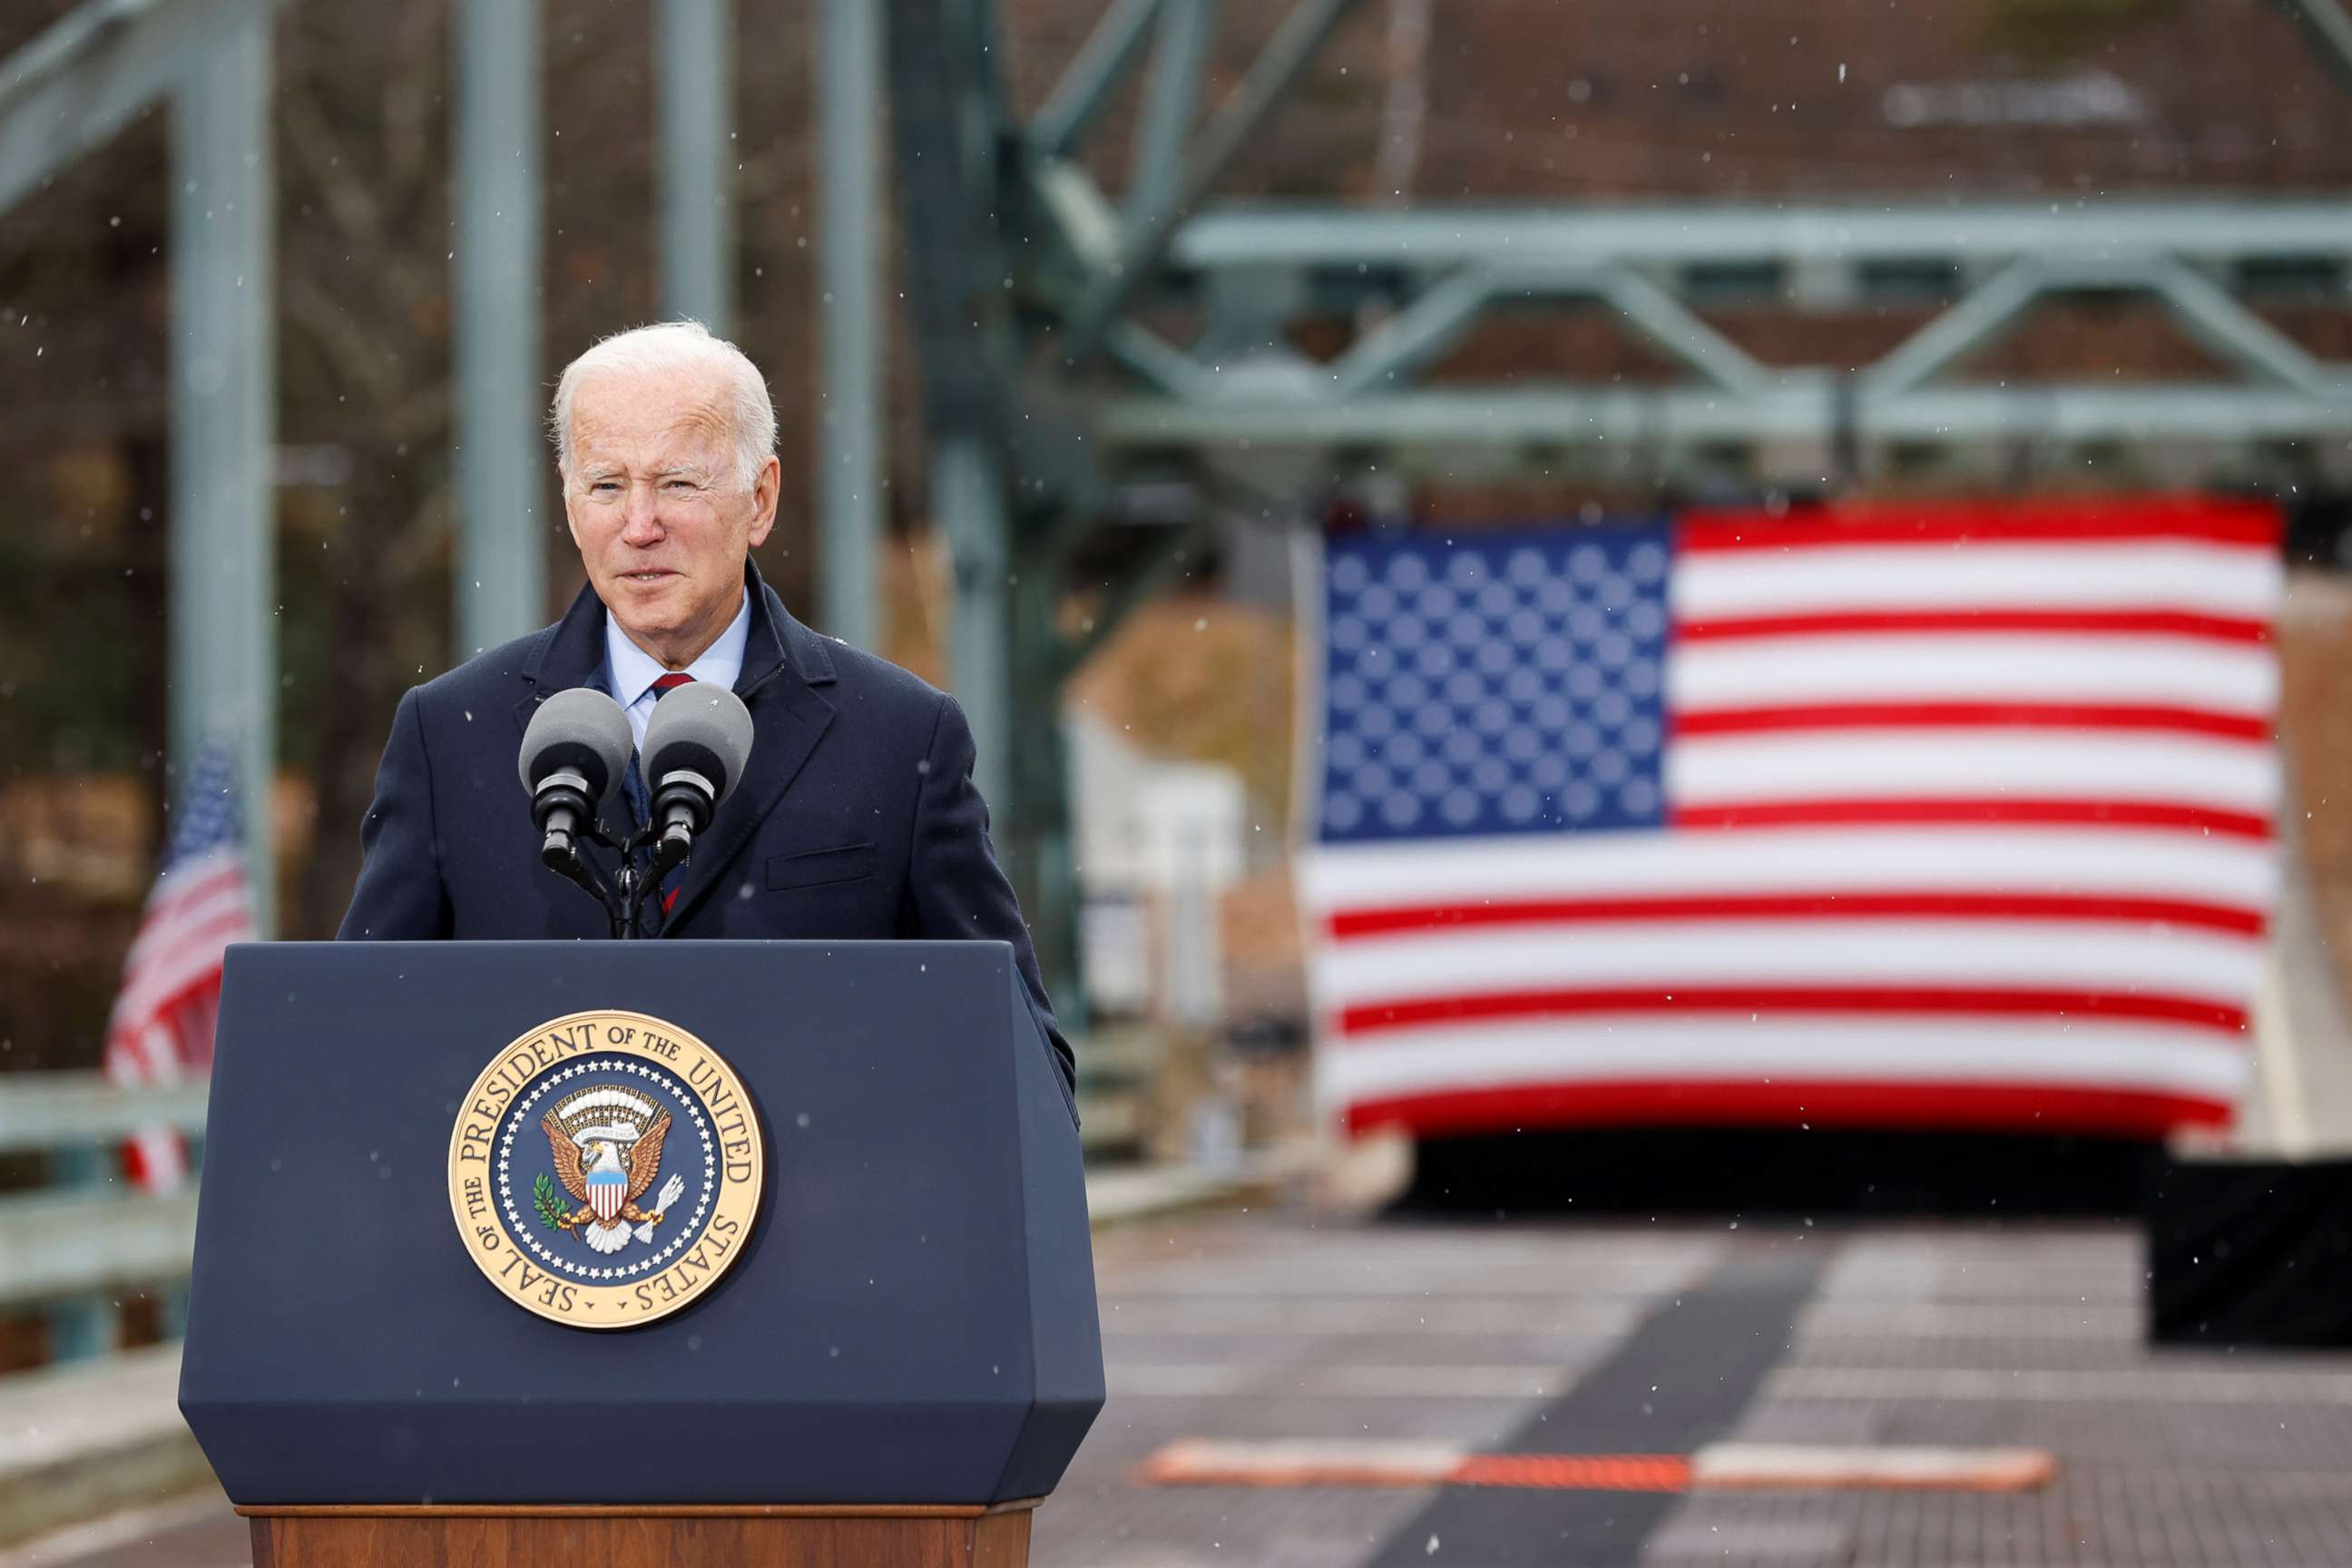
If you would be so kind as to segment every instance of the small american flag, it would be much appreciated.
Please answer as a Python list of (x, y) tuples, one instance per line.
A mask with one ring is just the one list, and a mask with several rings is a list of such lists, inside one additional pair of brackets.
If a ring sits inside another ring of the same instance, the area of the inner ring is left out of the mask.
[[(240, 818), (233, 768), (225, 747), (210, 744), (199, 754), (174, 820), (162, 869), (148, 900), (139, 931), (125, 959), (122, 988), (113, 1008), (105, 1051), (105, 1069), (118, 1082), (134, 1085), (164, 1084), (210, 1068), (226, 946), (255, 936), (240, 847)], [(186, 1177), (186, 1151), (177, 1133), (167, 1127), (143, 1129), (126, 1147), (126, 1165), (132, 1181), (148, 1191), (169, 1191)]]
[(2250, 1016), (2273, 894), (2280, 518), (2263, 505), (2166, 500), (1986, 507), (1875, 506), (1794, 517), (1713, 512), (1654, 525), (1353, 540), (1328, 548), (1319, 599), (1319, 747), (1303, 882), (1322, 1101), (1351, 1131), (1397, 1125), (1422, 1135), (1608, 1122), (1920, 1125), (2157, 1134), (2181, 1123), (2226, 1124), (2249, 1071)]

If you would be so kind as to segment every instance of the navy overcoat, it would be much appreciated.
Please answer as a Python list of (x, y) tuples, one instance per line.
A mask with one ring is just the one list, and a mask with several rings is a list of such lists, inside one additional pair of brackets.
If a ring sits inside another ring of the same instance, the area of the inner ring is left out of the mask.
[[(688, 939), (999, 939), (1007, 941), (1067, 1087), (1074, 1078), (1072, 1053), (1053, 1018), (1018, 903), (988, 839), (988, 810), (972, 780), (975, 742), (955, 700), (898, 667), (803, 626), (746, 561), (751, 603), (750, 636), (735, 689), (751, 713), (756, 739), (741, 783), (698, 839), (659, 936)], [(588, 585), (557, 624), (483, 654), (405, 694), (398, 706), (362, 831), (363, 862), (339, 940), (607, 939), (610, 922), (595, 900), (544, 866), (517, 763), (520, 739), (540, 702), (566, 688), (605, 686), (605, 609)], [(619, 837), (631, 805), (616, 798), (605, 824)]]

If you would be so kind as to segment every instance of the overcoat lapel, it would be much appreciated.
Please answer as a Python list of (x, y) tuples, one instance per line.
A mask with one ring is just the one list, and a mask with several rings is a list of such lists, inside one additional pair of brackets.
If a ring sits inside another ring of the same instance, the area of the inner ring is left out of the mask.
[(584, 584), (561, 621), (538, 634), (520, 672), (524, 689), (515, 709), (519, 742), (539, 705), (558, 691), (586, 686), (601, 687), (604, 655), (604, 608), (591, 584)]
[(823, 639), (796, 622), (747, 562), (747, 580), (752, 591), (752, 620), (743, 665), (734, 689), (745, 700), (754, 724), (753, 746), (741, 782), (698, 838), (675, 905), (662, 925), (661, 935), (671, 935), (725, 878), (815, 749), (836, 712), (817, 689), (834, 682), (835, 675)]
[[(733, 689), (744, 699), (754, 723), (754, 742), (741, 782), (698, 838), (675, 904), (662, 926), (661, 935), (672, 935), (738, 858), (809, 758), (835, 717), (835, 708), (817, 690), (835, 679), (824, 641), (794, 620), (748, 559), (745, 569), (752, 612), (743, 664)], [(526, 689), (515, 707), (518, 742), (541, 702), (559, 690), (585, 686), (602, 688), (606, 611), (590, 585), (584, 586), (562, 619), (538, 637), (520, 671)]]
[[(559, 691), (583, 687), (604, 689), (604, 608), (592, 584), (583, 584), (563, 618), (537, 636), (520, 672), (524, 689), (514, 709), (517, 746), (541, 704)], [(624, 813), (629, 808), (618, 795), (614, 798)], [(609, 819), (601, 809), (600, 816), (610, 827)]]

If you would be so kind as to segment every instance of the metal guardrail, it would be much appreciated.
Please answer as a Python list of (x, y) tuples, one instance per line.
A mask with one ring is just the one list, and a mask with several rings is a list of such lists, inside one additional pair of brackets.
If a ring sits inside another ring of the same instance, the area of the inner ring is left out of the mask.
[(160, 1122), (190, 1133), (202, 1132), (206, 1112), (208, 1083), (203, 1079), (156, 1088), (126, 1088), (97, 1072), (20, 1073), (0, 1077), (0, 1154), (108, 1147), (142, 1127)]
[[(209, 1085), (202, 1079), (165, 1087), (127, 1088), (94, 1072), (0, 1075), (0, 1155), (42, 1154), (47, 1181), (40, 1187), (0, 1194), (0, 1313), (38, 1312), (50, 1321), (57, 1361), (100, 1357), (116, 1348), (121, 1300), (125, 1289), (160, 1289), (166, 1336), (177, 1335), (192, 1258), (196, 1198), (194, 1182), (167, 1195), (140, 1193), (118, 1173), (117, 1148), (141, 1129), (162, 1124), (200, 1140), (205, 1120)], [(1151, 1082), (1166, 1047), (1150, 1026), (1099, 1030), (1079, 1044), (1079, 1100), (1088, 1159), (1130, 1157), (1141, 1152), (1150, 1133)]]
[(169, 1195), (140, 1194), (116, 1173), (115, 1148), (142, 1128), (163, 1124), (192, 1136), (202, 1134), (208, 1089), (203, 1080), (159, 1088), (125, 1088), (95, 1072), (0, 1076), (0, 1153), (46, 1155), (47, 1185), (0, 1195), (0, 1311), (41, 1310), (50, 1321), (57, 1360), (80, 1360), (111, 1352), (118, 1339), (119, 1300), (125, 1288), (161, 1287), (165, 1333), (175, 1334), (192, 1257), (195, 1204), (194, 1185)]
[[(125, 1289), (161, 1288), (165, 1333), (176, 1335), (192, 1258), (196, 1199), (194, 1183), (168, 1195), (140, 1193), (118, 1173), (117, 1148), (137, 1131), (161, 1124), (199, 1139), (205, 1122), (208, 1085), (200, 1079), (166, 1087), (126, 1088), (96, 1072), (0, 1075), (0, 1153), (45, 1155), (46, 1185), (0, 1195), (0, 1312), (37, 1312), (48, 1319), (58, 1362), (109, 1354), (119, 1340), (120, 1301)], [(1149, 1028), (1103, 1030), (1079, 1044), (1079, 1097), (1087, 1156), (1116, 1158), (1139, 1152), (1148, 1134), (1150, 1082), (1164, 1047)]]
[(1073, 1042), (1077, 1060), (1077, 1095), (1082, 1146), (1088, 1162), (1141, 1156), (1150, 1140), (1154, 1081), (1167, 1054), (1164, 1035), (1151, 1025), (1125, 1025), (1097, 1029)]

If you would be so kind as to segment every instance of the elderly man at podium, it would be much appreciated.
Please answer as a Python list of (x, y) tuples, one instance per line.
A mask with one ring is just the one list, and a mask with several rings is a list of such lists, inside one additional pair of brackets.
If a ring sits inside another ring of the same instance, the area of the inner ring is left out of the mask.
[[(1015, 896), (989, 843), (987, 808), (973, 783), (974, 739), (956, 700), (899, 668), (802, 626), (761, 578), (750, 554), (772, 530), (781, 491), (775, 416), (763, 376), (740, 351), (690, 321), (645, 327), (600, 341), (562, 373), (550, 416), (567, 522), (588, 580), (561, 621), (477, 657), (404, 694), (395, 713), (362, 833), (363, 864), (339, 938), (349, 940), (530, 939), (606, 935), (596, 904), (538, 863), (539, 837), (515, 772), (518, 743), (541, 701), (570, 688), (597, 688), (619, 702), (641, 747), (656, 700), (686, 682), (719, 682), (743, 699), (755, 728), (740, 782), (647, 913), (659, 937), (753, 939), (998, 938), (1008, 942), (1066, 1086), (1073, 1079), (1072, 1052), (1055, 1024)], [(625, 795), (636, 824), (648, 813), (646, 787), (633, 759)]]

